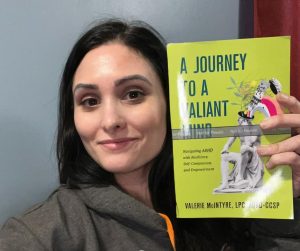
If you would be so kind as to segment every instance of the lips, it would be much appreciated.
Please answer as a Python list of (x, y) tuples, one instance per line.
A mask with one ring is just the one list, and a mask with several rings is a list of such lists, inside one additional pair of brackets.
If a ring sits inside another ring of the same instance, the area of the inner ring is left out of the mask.
[(113, 150), (113, 151), (117, 150), (121, 150), (126, 148), (136, 141), (138, 139), (136, 138), (117, 138), (119, 139), (114, 139), (102, 140), (97, 143), (102, 146), (106, 149), (109, 150)]

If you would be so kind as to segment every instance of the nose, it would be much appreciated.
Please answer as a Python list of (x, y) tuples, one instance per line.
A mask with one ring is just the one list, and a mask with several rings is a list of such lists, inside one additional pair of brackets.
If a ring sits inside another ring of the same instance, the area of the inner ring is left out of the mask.
[(104, 103), (102, 107), (101, 120), (101, 125), (104, 131), (110, 134), (121, 129), (125, 127), (126, 125), (125, 115), (123, 110), (121, 104), (118, 104), (118, 102), (107, 102), (105, 105)]

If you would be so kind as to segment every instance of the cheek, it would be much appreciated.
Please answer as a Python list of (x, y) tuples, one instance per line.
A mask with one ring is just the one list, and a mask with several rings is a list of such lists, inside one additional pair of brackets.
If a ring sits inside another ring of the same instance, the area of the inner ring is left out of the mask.
[(134, 118), (135, 127), (139, 130), (146, 136), (148, 141), (151, 141), (151, 144), (155, 143), (155, 145), (158, 144), (162, 144), (164, 141), (166, 133), (166, 110), (164, 104), (156, 106), (150, 106), (137, 114), (131, 113), (135, 119)]
[(74, 118), (75, 127), (79, 135), (82, 139), (82, 140), (86, 140), (92, 138), (96, 131), (96, 124), (94, 120), (93, 120), (91, 116), (82, 116), (84, 115), (79, 112), (75, 112), (77, 111), (75, 109)]

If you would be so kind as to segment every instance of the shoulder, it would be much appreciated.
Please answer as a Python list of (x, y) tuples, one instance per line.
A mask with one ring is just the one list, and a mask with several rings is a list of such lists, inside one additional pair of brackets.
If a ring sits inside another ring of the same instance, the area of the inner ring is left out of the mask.
[[(39, 250), (110, 250), (111, 243), (118, 247), (128, 250), (146, 250), (150, 247), (157, 247), (152, 250), (168, 250), (161, 247), (169, 247), (170, 243), (166, 231), (164, 221), (154, 210), (147, 207), (140, 202), (131, 197), (116, 187), (112, 186), (81, 186), (80, 189), (70, 189), (61, 187), (50, 195), (46, 201), (37, 205), (30, 209), (21, 216), (12, 218), (6, 223), (0, 232), (0, 243), (1, 251), (26, 250), (34, 251)], [(114, 238), (117, 234), (118, 239)]]
[(41, 225), (49, 227), (54, 227), (57, 223), (61, 223), (63, 221), (67, 220), (66, 217), (70, 214), (65, 214), (70, 211), (77, 213), (76, 212), (84, 209), (84, 204), (80, 197), (77, 195), (77, 191), (73, 189), (69, 189), (63, 186), (62, 186), (57, 189), (43, 202), (37, 204), (26, 211), (22, 215), (14, 218), (26, 224), (26, 225), (31, 226), (41, 226)]
[[(80, 218), (78, 215), (83, 214), (87, 214), (87, 210), (83, 201), (78, 195), (76, 190), (72, 189), (68, 189), (64, 187), (60, 187), (51, 194), (48, 199), (41, 203), (35, 205), (20, 216), (14, 217), (8, 220), (3, 226), (0, 232), (0, 244), (1, 250), (19, 250), (20, 245), (27, 247), (23, 250), (46, 250), (54, 248), (50, 238), (55, 237), (56, 241), (61, 241), (70, 239), (68, 228), (72, 229), (75, 235), (80, 223)], [(66, 241), (67, 246), (68, 241)]]

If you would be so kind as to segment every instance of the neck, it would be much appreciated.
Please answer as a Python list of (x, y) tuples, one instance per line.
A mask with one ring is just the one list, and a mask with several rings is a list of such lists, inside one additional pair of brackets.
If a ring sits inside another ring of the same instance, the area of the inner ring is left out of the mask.
[(141, 168), (139, 169), (134, 171), (130, 173), (119, 173), (114, 175), (116, 181), (119, 186), (127, 193), (150, 208), (153, 208), (149, 189), (148, 184), (148, 177), (150, 169), (151, 168)]

